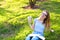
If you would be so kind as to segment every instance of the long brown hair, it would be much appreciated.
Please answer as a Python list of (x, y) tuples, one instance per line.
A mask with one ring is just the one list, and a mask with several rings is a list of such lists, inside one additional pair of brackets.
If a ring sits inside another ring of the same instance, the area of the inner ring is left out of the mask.
[(48, 11), (47, 10), (43, 10), (47, 13), (45, 20), (44, 18), (43, 24), (45, 24), (45, 27), (49, 29), (50, 27), (50, 16)]

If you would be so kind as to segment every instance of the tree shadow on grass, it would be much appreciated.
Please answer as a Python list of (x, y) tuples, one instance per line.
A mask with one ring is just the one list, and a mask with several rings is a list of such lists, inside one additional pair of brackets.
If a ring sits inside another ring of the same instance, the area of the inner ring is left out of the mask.
[(52, 12), (59, 14), (60, 14), (60, 2), (52, 1), (48, 2), (45, 2), (41, 4), (40, 5), (40, 9), (43, 10), (44, 10), (44, 9), (49, 11)]
[(59, 33), (55, 31), (55, 32), (46, 33), (45, 37), (46, 39), (47, 40), (60, 40), (59, 36), (60, 38), (60, 34), (57, 34)]
[(17, 22), (13, 24), (8, 22), (4, 22), (0, 24), (0, 37), (2, 37), (4, 39), (8, 37), (15, 37), (16, 34), (19, 33), (21, 28), (24, 28), (23, 25), (24, 27), (23, 23), (18, 22), (20, 23)]

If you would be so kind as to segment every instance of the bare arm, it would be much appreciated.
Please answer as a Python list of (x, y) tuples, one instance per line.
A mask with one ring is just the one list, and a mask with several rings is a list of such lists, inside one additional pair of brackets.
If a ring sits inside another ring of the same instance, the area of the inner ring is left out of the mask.
[(34, 29), (34, 25), (35, 27), (34, 22), (33, 24), (29, 24), (29, 26), (30, 26), (33, 31)]
[(34, 30), (35, 23), (35, 19), (32, 25), (32, 17), (30, 15), (28, 18), (28, 23), (32, 30)]
[(34, 30), (34, 24), (32, 24), (31, 27), (32, 30)]

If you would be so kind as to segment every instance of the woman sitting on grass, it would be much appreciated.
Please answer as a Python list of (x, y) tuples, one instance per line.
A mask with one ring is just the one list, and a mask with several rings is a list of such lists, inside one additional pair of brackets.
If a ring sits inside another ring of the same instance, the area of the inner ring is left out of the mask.
[(50, 29), (50, 16), (48, 11), (44, 10), (41, 15), (42, 16), (37, 17), (39, 18), (34, 19), (34, 24), (32, 26), (30, 23), (30, 27), (34, 30), (34, 32), (26, 37), (26, 40), (41, 40), (40, 37), (40, 35), (42, 39), (44, 36), (44, 30), (45, 28)]

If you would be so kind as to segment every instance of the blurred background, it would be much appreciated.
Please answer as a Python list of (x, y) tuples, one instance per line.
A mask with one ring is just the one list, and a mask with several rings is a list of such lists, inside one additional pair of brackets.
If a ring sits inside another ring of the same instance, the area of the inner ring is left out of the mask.
[(0, 40), (25, 40), (26, 36), (31, 33), (32, 33), (32, 31), (28, 24), (27, 18), (28, 16), (32, 16), (33, 19), (39, 16), (41, 12), (45, 9), (49, 11), (50, 15), (51, 27), (52, 28), (56, 31), (52, 33), (48, 32), (49, 33), (45, 32), (44, 34), (46, 35), (44, 35), (46, 39), (47, 40), (60, 40), (60, 0), (0, 0)]

